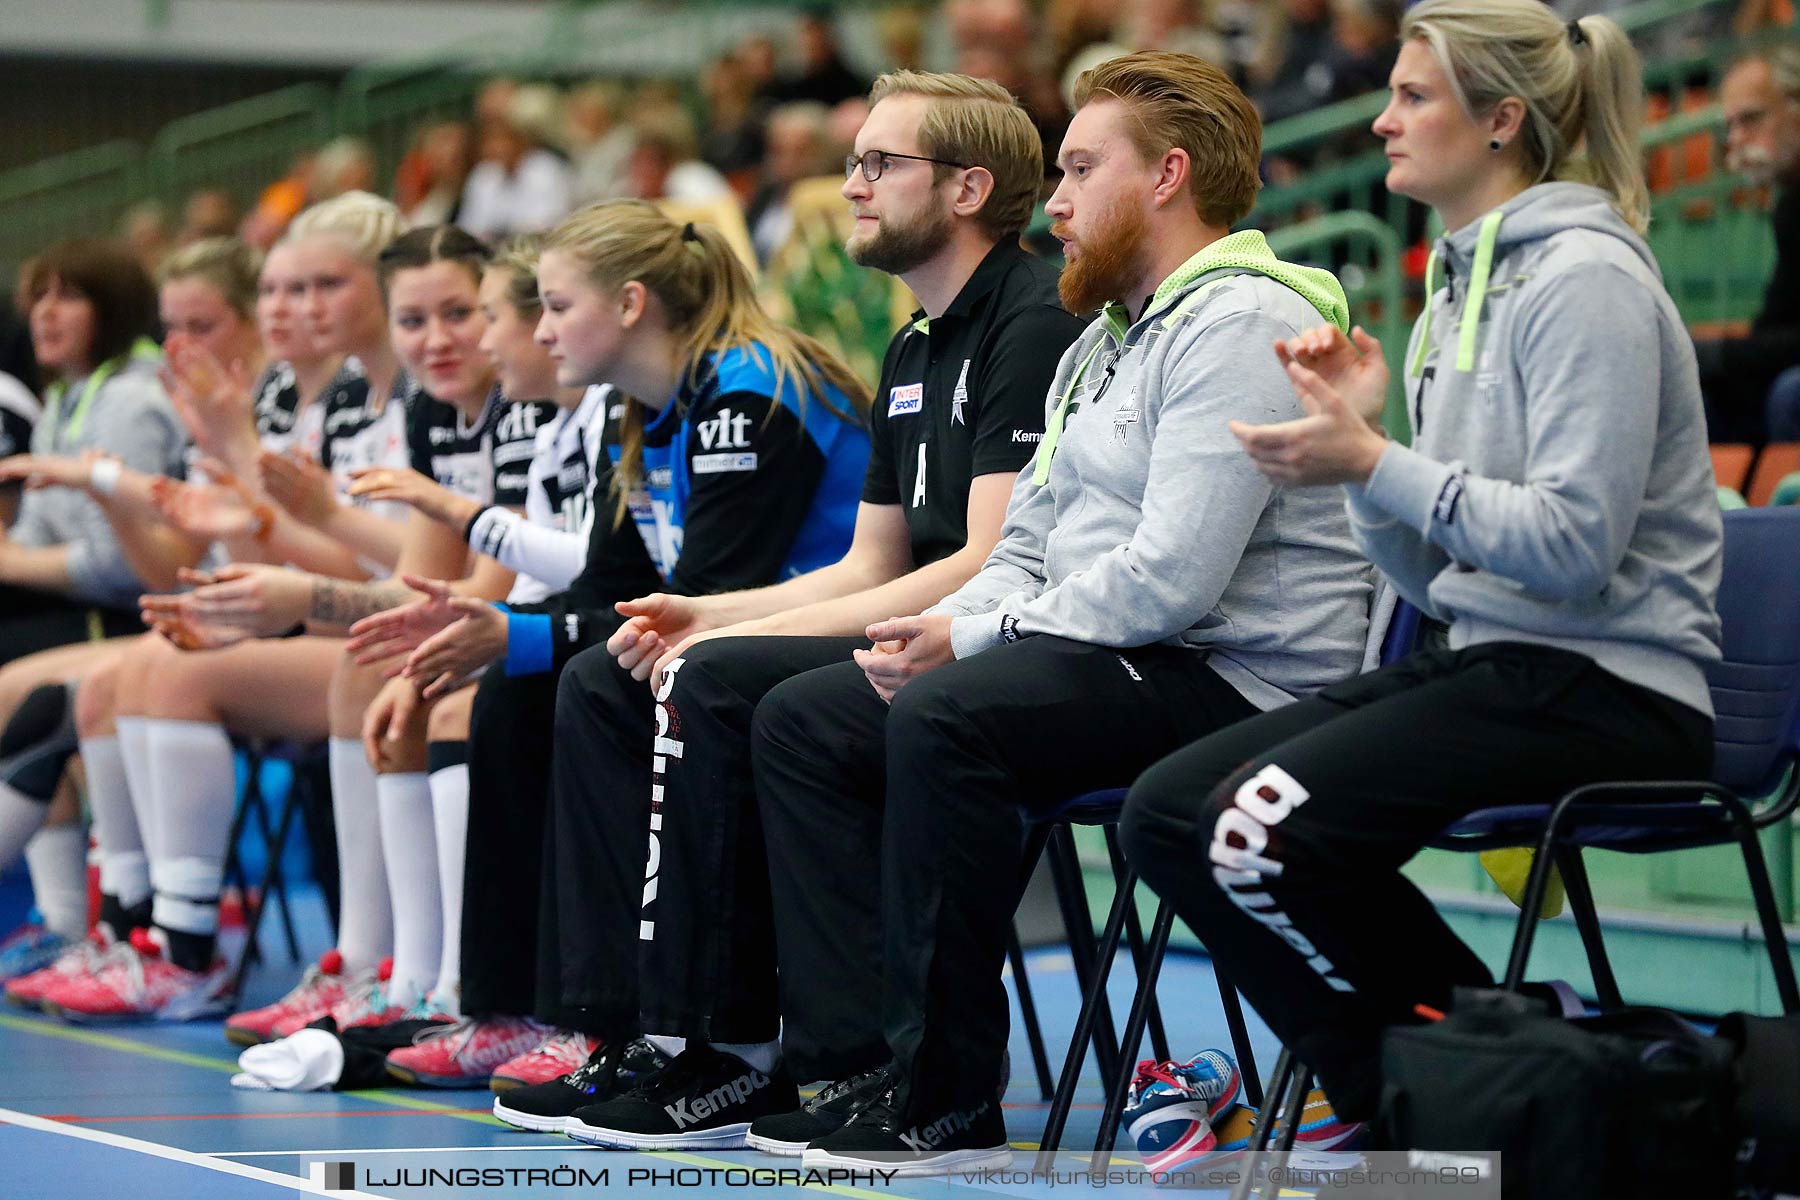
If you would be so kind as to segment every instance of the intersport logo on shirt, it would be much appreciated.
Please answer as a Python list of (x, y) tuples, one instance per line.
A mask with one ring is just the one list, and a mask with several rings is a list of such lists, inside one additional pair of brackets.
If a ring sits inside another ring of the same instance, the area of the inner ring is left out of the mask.
[(678, 1129), (685, 1129), (731, 1106), (744, 1104), (755, 1092), (771, 1083), (770, 1076), (758, 1070), (753, 1069), (747, 1073), (723, 1084), (702, 1096), (693, 1098), (683, 1097), (677, 1103), (664, 1105), (665, 1111)]

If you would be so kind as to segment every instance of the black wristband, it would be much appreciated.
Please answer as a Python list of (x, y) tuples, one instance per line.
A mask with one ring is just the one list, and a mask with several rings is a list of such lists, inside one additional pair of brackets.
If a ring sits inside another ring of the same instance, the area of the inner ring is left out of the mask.
[(478, 509), (465, 525), (462, 531), (462, 536), (465, 543), (472, 544), (472, 535), (474, 526), (488, 510), (495, 506), (485, 505)]
[(1021, 636), (1017, 630), (1018, 618), (1009, 614), (1003, 615), (1000, 625), (1000, 631), (1003, 641), (1010, 643), (1016, 643)]

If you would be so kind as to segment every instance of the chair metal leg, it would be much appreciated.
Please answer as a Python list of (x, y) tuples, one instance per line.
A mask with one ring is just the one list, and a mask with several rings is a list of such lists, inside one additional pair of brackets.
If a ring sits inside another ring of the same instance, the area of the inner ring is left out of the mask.
[(1562, 875), (1571, 908), (1591, 970), (1598, 1000), (1602, 1010), (1611, 1011), (1623, 1006), (1621, 993), (1604, 945), (1603, 935), (1581, 851), (1578, 846), (1562, 845), (1556, 850), (1556, 864)]
[(1521, 904), (1521, 916), (1514, 935), (1503, 985), (1507, 991), (1516, 991), (1523, 981), (1538, 923), (1563, 819), (1569, 803), (1567, 797), (1554, 808), (1542, 832)]
[(1800, 1014), (1800, 989), (1787, 943), (1755, 823), (1748, 811), (1740, 802), (1727, 803), (1738, 832), (1738, 838), (1775, 981), (1785, 1014)]
[(276, 905), (281, 921), (290, 962), (297, 964), (300, 959), (298, 941), (281, 862), (292, 820), (294, 799), (291, 788), (283, 799), (275, 827), (271, 828), (267, 801), (258, 782), (256, 786), (258, 799), (254, 819), (267, 859), (263, 881), (257, 893), (257, 906), (259, 913), (272, 902)]
[(1234, 1053), (1237, 1059), (1247, 1100), (1251, 1106), (1260, 1110), (1264, 1102), (1264, 1095), (1249, 1035), (1240, 997), (1235, 987), (1214, 960), (1213, 968)]
[(1015, 924), (1009, 931), (1008, 956), (1017, 997), (1042, 1100), (1051, 1101), (1055, 1084), (1051, 1077), (1043, 1035), (1026, 970), (1026, 964)]
[(1252, 1129), (1251, 1141), (1240, 1166), (1240, 1177), (1231, 1194), (1230, 1200), (1249, 1200), (1264, 1153), (1271, 1149), (1282, 1149), (1278, 1143), (1271, 1147), (1271, 1134), (1279, 1124), (1295, 1124), (1287, 1112), (1289, 1095), (1297, 1089), (1302, 1107), (1311, 1073), (1284, 1045), (1278, 1057), (1267, 1091), (1274, 1104), (1261, 1108)]
[[(1173, 908), (1165, 902), (1160, 904), (1153, 924), (1150, 944), (1146, 949), (1143, 963), (1140, 967), (1136, 991), (1122, 1039), (1119, 1069), (1109, 1081), (1094, 1151), (1094, 1170), (1103, 1172), (1111, 1155), (1135, 1068), (1134, 1060), (1144, 1035), (1147, 1021), (1155, 1005), (1156, 985), (1164, 959), (1174, 917)], [(1121, 886), (1127, 881), (1135, 885), (1135, 874), (1128, 872)]]
[[(1048, 849), (1077, 977), (1085, 994), (1090, 991), (1096, 998), (1098, 1019), (1093, 1028), (1093, 1048), (1103, 1078), (1109, 1077), (1116, 1068), (1117, 1056), (1116, 1028), (1104, 984), (1118, 941), (1104, 960), (1100, 959), (1094, 940), (1091, 912), (1072, 833), (1067, 826), (1059, 826), (1051, 836)], [(1099, 988), (1093, 987), (1096, 979), (1101, 981)]]
[[(1117, 839), (1116, 826), (1108, 825), (1103, 829), (1117, 887), (1134, 893), (1126, 914), (1126, 934), (1133, 958), (1134, 972), (1140, 980), (1144, 977), (1149, 960), (1135, 898), (1136, 875), (1127, 863)], [(1148, 1022), (1153, 1057), (1159, 1062), (1171, 1060), (1171, 1054), (1158, 999), (1153, 988), (1149, 997)], [(1129, 1058), (1137, 1053), (1135, 1043), (1125, 1056)], [(1124, 881), (1129, 877), (1131, 881), (1129, 888)], [(1160, 970), (1160, 961), (1155, 968)]]
[[(1083, 983), (1081, 1008), (1040, 1142), (1039, 1169), (1048, 1169), (1050, 1155), (1058, 1148), (1074, 1098), (1089, 1045), (1094, 1042), (1098, 1058), (1099, 1031), (1103, 1028), (1108, 1035), (1112, 1033), (1110, 1011), (1106, 1001), (1107, 972), (1099, 971)], [(1109, 964), (1116, 953), (1126, 910), (1130, 902), (1130, 888), (1123, 888), (1114, 898), (1101, 939), (1102, 963)], [(1121, 1058), (1115, 1048), (1112, 1058), (1101, 1065), (1101, 1080), (1111, 1080)]]

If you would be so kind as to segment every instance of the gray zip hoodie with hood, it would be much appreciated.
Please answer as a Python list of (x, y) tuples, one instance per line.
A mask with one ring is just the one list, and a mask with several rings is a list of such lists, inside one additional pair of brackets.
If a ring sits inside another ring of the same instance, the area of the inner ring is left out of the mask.
[(1244, 231), (1213, 242), (1166, 279), (1135, 322), (1114, 303), (1064, 355), (1050, 395), (1045, 440), (1012, 491), (1000, 540), (979, 574), (930, 611), (952, 614), (952, 649), (959, 659), (1020, 637), (1041, 634), (1124, 649), (1156, 643), (1191, 647), (1256, 707), (1267, 710), (1354, 674), (1363, 662), (1373, 575), (1353, 544), (1342, 504), (1329, 489), (1274, 488), (1260, 475), (1226, 425), (1231, 418), (1264, 425), (1304, 415), (1271, 346), (1327, 319), (1344, 327), (1348, 312), (1341, 286), (1327, 271), (1278, 261), (1258, 231)]
[(1453, 649), (1501, 640), (1548, 644), (1586, 655), (1611, 673), (1709, 714), (1713, 711), (1702, 665), (1719, 657), (1720, 628), (1715, 609), (1722, 536), (1692, 343), (1646, 245), (1596, 188), (1572, 182), (1533, 186), (1488, 215), (1438, 242), (1430, 275), (1441, 282), (1412, 333), (1405, 378), (1414, 437), (1411, 449), (1391, 443), (1366, 485), (1346, 489), (1356, 540), (1405, 597), (1448, 625)]

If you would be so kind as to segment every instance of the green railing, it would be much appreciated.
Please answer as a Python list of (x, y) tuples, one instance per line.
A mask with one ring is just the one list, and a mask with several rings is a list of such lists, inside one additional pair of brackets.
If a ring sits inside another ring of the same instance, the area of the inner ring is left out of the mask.
[(295, 156), (319, 146), (333, 135), (333, 91), (323, 84), (299, 84), (175, 120), (160, 130), (147, 155), (148, 185), (154, 196), (173, 206), (196, 187), (219, 187), (229, 191), (242, 203), (251, 204), (265, 187), (285, 176)]
[(51, 242), (72, 236), (103, 234), (113, 229), (128, 206), (143, 195), (143, 156), (134, 142), (116, 141), (68, 153), (0, 175), (0, 278), (9, 277), (22, 262)]
[(1403, 442), (1410, 442), (1410, 425), (1404, 404), (1401, 369), (1410, 323), (1404, 308), (1403, 239), (1392, 227), (1366, 212), (1339, 212), (1320, 217), (1270, 233), (1268, 240), (1275, 253), (1286, 259), (1335, 268), (1345, 288), (1352, 319), (1380, 340), (1390, 371), (1390, 386), (1384, 424), (1392, 436)]

